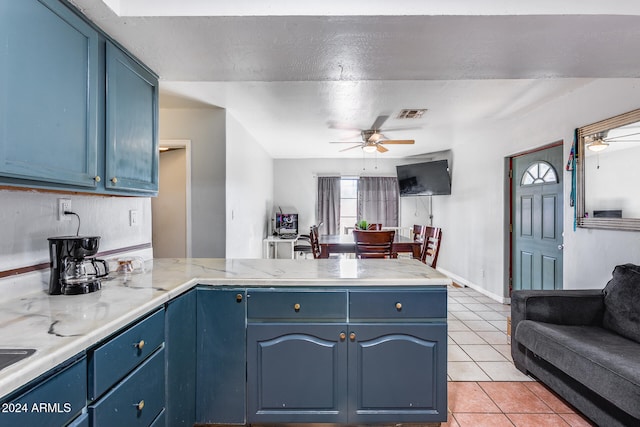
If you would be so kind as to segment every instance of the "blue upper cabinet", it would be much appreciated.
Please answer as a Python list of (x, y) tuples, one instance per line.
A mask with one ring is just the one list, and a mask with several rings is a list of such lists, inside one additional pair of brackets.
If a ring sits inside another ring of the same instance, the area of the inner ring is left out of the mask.
[(111, 43), (107, 42), (106, 51), (107, 104), (106, 117), (106, 188), (112, 190), (138, 191), (155, 193), (158, 189), (158, 139), (157, 135), (158, 123), (158, 82), (156, 77)]
[(2, 1), (0, 3), (0, 175), (10, 179), (42, 181), (92, 189), (96, 187), (98, 148), (98, 119), (99, 37), (98, 32), (56, 0)]

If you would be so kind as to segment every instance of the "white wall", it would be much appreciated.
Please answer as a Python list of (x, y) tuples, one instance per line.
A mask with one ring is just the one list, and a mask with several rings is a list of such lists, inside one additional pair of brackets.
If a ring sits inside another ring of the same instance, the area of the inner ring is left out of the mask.
[[(532, 147), (538, 138), (547, 141), (565, 140), (564, 148), (565, 160), (568, 156), (573, 138), (573, 132), (575, 128), (593, 123), (638, 108), (640, 96), (640, 79), (599, 79), (591, 81), (583, 87), (570, 93), (548, 105), (544, 105), (527, 115), (520, 121), (512, 124), (511, 140), (520, 142), (519, 146)], [(640, 265), (640, 233), (627, 231), (615, 231), (588, 229), (578, 229), (573, 232), (573, 211), (569, 204), (569, 197), (571, 186), (569, 173), (565, 171), (564, 262), (564, 288), (571, 289), (602, 288), (611, 277), (611, 273), (615, 265), (631, 262)]]
[(184, 139), (191, 140), (192, 166), (191, 177), (192, 195), (192, 257), (202, 257), (225, 258), (226, 223), (225, 197), (226, 167), (225, 158), (226, 154), (225, 109), (212, 107), (210, 108), (160, 108), (160, 139)]
[[(443, 227), (443, 241), (438, 264), (440, 269), (452, 275), (454, 279), (474, 287), (499, 301), (509, 296), (506, 279), (508, 243), (506, 231), (508, 202), (505, 198), (505, 157), (563, 140), (566, 160), (572, 143), (574, 129), (639, 107), (637, 101), (640, 97), (640, 79), (612, 79), (586, 80), (569, 92), (535, 103), (535, 107), (521, 110), (515, 119), (487, 117), (486, 126), (451, 130), (448, 137), (452, 146), (452, 195), (433, 197), (434, 225)], [(564, 217), (564, 285), (565, 289), (602, 288), (610, 277), (615, 265), (628, 262), (640, 264), (640, 233), (581, 229), (573, 231), (573, 211), (569, 204), (571, 174), (562, 170), (565, 190)], [(275, 160), (274, 179), (274, 203), (298, 208), (301, 229), (315, 222), (315, 175), (326, 174), (357, 175), (362, 172), (362, 160), (330, 159), (311, 160)], [(425, 199), (402, 199), (400, 223), (404, 226), (428, 221), (428, 211)], [(401, 159), (386, 159), (379, 155), (376, 170), (374, 161), (365, 164), (366, 173), (383, 175), (395, 173), (393, 165), (405, 162)]]
[[(71, 221), (57, 222), (57, 198), (66, 198), (71, 200), (71, 210), (81, 217), (80, 235), (89, 236), (100, 236), (100, 251), (112, 250), (151, 242), (151, 203), (149, 198), (127, 197), (111, 197), (84, 195), (62, 194), (32, 191), (0, 190), (0, 271), (30, 266), (49, 261), (47, 237), (75, 235), (78, 223), (75, 216), (70, 216)], [(129, 210), (138, 210), (140, 225), (133, 227), (129, 226)]]
[[(413, 157), (409, 160), (405, 159), (385, 158), (383, 156), (369, 155), (364, 159), (274, 159), (274, 205), (288, 206), (297, 209), (299, 216), (299, 230), (307, 233), (310, 226), (317, 223), (316, 213), (317, 183), (317, 176), (327, 175), (344, 176), (396, 176), (396, 165), (427, 161), (426, 158)], [(429, 204), (428, 197), (401, 197), (400, 202), (400, 227), (411, 227), (415, 224), (427, 224), (429, 220)], [(436, 206), (440, 200), (450, 196), (433, 196), (433, 205)], [(434, 218), (434, 225), (438, 226), (438, 218)], [(428, 161), (441, 157), (428, 157)]]
[[(262, 241), (268, 232), (269, 216), (273, 206), (274, 172), (274, 164), (272, 159), (257, 142), (236, 119), (233, 115), (227, 112), (226, 125), (227, 138), (226, 161), (227, 169), (226, 186), (226, 258), (262, 258)], [(194, 226), (194, 234), (199, 231)]]

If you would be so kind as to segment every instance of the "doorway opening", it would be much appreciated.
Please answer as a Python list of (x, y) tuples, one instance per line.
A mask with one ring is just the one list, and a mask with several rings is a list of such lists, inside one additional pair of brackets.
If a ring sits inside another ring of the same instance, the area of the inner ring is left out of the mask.
[(152, 199), (152, 241), (155, 258), (186, 258), (191, 257), (191, 151), (191, 140), (160, 140), (159, 178), (160, 182), (158, 196)]

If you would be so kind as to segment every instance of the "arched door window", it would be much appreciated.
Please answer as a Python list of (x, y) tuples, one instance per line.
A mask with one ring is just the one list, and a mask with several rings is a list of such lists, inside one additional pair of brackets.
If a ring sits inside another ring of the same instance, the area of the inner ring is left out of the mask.
[(534, 163), (528, 167), (522, 176), (520, 184), (523, 186), (548, 183), (557, 183), (558, 181), (557, 173), (552, 165), (544, 161), (540, 161)]

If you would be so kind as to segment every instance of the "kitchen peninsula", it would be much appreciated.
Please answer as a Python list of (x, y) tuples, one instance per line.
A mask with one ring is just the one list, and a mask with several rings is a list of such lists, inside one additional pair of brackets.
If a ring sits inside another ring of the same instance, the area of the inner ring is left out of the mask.
[[(0, 370), (1, 402), (15, 402), (40, 384), (71, 369), (86, 376), (79, 380), (88, 397), (70, 409), (71, 417), (123, 421), (127, 418), (114, 418), (129, 410), (136, 417), (150, 413), (148, 425), (175, 425), (177, 419), (194, 418), (186, 423), (297, 423), (314, 422), (345, 424), (439, 422), (446, 420), (446, 287), (452, 280), (417, 261), (409, 259), (387, 260), (292, 260), (158, 259), (147, 262), (145, 273), (119, 276), (104, 282), (102, 290), (93, 294), (48, 296), (45, 281), (24, 286), (25, 292), (0, 302), (0, 348), (36, 349), (32, 356)], [(121, 402), (130, 384), (146, 383), (156, 381), (155, 391), (160, 397)], [(120, 346), (140, 359), (133, 362), (117, 359)], [(0, 426), (11, 414), (0, 413)], [(162, 375), (151, 373), (157, 363)]]

